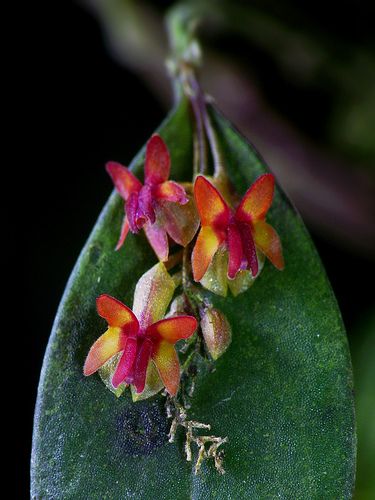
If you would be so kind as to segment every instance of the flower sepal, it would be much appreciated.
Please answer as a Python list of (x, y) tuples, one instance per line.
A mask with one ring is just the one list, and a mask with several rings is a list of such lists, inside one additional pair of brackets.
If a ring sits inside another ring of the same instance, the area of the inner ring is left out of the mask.
[(219, 296), (226, 297), (229, 289), (233, 296), (236, 296), (248, 290), (254, 283), (260, 274), (264, 266), (265, 258), (263, 254), (257, 251), (258, 265), (258, 273), (254, 278), (252, 275), (251, 270), (242, 269), (237, 272), (236, 276), (232, 279), (228, 278), (228, 252), (224, 245), (221, 245), (212, 260), (204, 276), (200, 281), (200, 284), (209, 291)]
[(128, 386), (129, 385), (125, 383), (121, 383), (116, 389), (112, 383), (113, 376), (115, 372), (121, 357), (121, 353), (117, 353), (104, 364), (98, 371), (100, 377), (103, 382), (108, 389), (118, 398), (122, 395)]
[(132, 401), (135, 402), (141, 401), (152, 397), (162, 390), (164, 386), (161, 380), (157, 370), (152, 360), (148, 365), (144, 390), (138, 394), (133, 385), (131, 385), (131, 393)]

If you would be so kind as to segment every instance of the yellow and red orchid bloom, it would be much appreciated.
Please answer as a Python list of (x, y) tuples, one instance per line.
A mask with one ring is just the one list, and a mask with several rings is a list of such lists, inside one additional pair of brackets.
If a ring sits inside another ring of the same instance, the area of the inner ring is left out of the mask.
[(163, 319), (151, 324), (146, 329), (142, 328), (136, 316), (128, 307), (118, 300), (108, 295), (104, 294), (97, 298), (97, 313), (108, 322), (108, 329), (92, 346), (86, 359), (84, 367), (84, 375), (89, 376), (98, 370), (117, 353), (122, 353), (111, 382), (116, 389), (122, 382), (133, 385), (137, 393), (141, 393), (145, 387), (147, 369), (150, 361), (154, 363), (161, 379), (167, 391), (173, 396), (177, 393), (180, 377), (180, 370), (178, 356), (173, 345), (179, 340), (188, 338), (194, 333), (197, 327), (197, 321), (194, 317), (186, 315)]
[(125, 200), (125, 215), (116, 249), (117, 250), (123, 245), (129, 230), (133, 233), (137, 233), (143, 227), (149, 241), (160, 261), (166, 261), (168, 257), (168, 234), (175, 242), (184, 246), (191, 240), (195, 233), (190, 235), (190, 240), (186, 242), (186, 236), (181, 230), (178, 223), (173, 219), (174, 214), (168, 205), (186, 205), (189, 200), (183, 187), (179, 183), (169, 180), (171, 160), (167, 146), (159, 135), (154, 134), (148, 142), (146, 146), (145, 163), (144, 168), (145, 174), (144, 185), (131, 173), (129, 169), (116, 162), (108, 162), (106, 166), (107, 171), (111, 177), (118, 193)]
[(202, 226), (192, 254), (192, 268), (195, 281), (201, 281), (218, 249), (225, 246), (229, 253), (227, 275), (229, 279), (234, 279), (240, 270), (249, 269), (253, 277), (257, 276), (259, 269), (257, 249), (265, 255), (277, 269), (282, 270), (285, 266), (279, 236), (273, 228), (264, 221), (272, 202), (274, 190), (274, 176), (270, 174), (264, 174), (257, 179), (247, 191), (237, 209), (233, 212), (217, 189), (204, 176), (197, 176), (194, 187), (194, 195)]
[[(84, 365), (84, 375), (88, 376), (99, 370), (115, 356), (120, 356), (111, 378), (111, 383), (115, 389), (124, 383), (132, 385), (137, 394), (143, 393), (145, 387), (147, 374), (150, 363), (155, 367), (163, 385), (170, 395), (174, 396), (178, 390), (180, 378), (180, 369), (178, 357), (174, 344), (181, 339), (189, 338), (197, 329), (197, 321), (193, 316), (183, 315), (160, 319), (164, 314), (174, 292), (176, 285), (166, 270), (164, 265), (159, 263), (142, 276), (137, 285), (134, 297), (133, 311), (117, 299), (105, 294), (98, 297), (97, 302), (97, 313), (108, 322), (108, 330), (94, 343), (89, 352)], [(156, 391), (161, 390), (159, 385)]]

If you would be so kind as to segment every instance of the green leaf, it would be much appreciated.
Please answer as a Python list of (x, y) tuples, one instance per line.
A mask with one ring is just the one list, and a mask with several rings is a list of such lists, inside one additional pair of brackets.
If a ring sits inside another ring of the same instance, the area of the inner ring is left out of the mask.
[[(299, 216), (279, 189), (268, 218), (283, 240), (286, 270), (278, 273), (267, 261), (260, 276), (251, 288), (237, 297), (222, 298), (207, 292), (214, 306), (223, 311), (232, 326), (232, 344), (216, 363), (216, 370), (198, 378), (190, 412), (192, 418), (212, 425), (212, 433), (230, 439), (225, 446), (225, 475), (219, 475), (211, 462), (204, 462), (200, 474), (194, 477), (191, 463), (186, 462), (183, 450), (183, 435), (179, 434), (176, 443), (168, 444), (169, 421), (166, 417), (163, 398), (160, 394), (150, 399), (133, 403), (128, 388), (120, 398), (108, 391), (97, 374), (86, 379), (82, 373), (83, 362), (90, 346), (105, 329), (104, 321), (95, 313), (95, 298), (101, 293), (109, 293), (131, 305), (136, 282), (156, 261), (143, 236), (129, 236), (121, 252), (114, 252), (123, 213), (123, 205), (116, 193), (112, 195), (82, 253), (70, 279), (59, 310), (44, 361), (36, 410), (32, 465), (32, 496), (39, 499), (117, 499), (128, 498), (157, 499), (242, 498), (327, 499), (350, 498), (353, 486), (355, 445), (351, 366), (346, 337), (335, 299), (315, 249)], [(212, 113), (229, 176), (240, 194), (267, 168), (257, 153), (217, 112)], [(183, 101), (159, 130), (172, 153), (172, 179), (189, 180), (192, 174), (192, 133), (187, 103)], [(132, 163), (136, 175), (142, 171), (143, 150)]]
[(351, 349), (353, 357), (354, 372), (354, 376), (356, 383), (356, 404), (358, 444), (358, 454), (356, 480), (355, 496), (356, 500), (371, 500), (375, 498), (375, 478), (373, 472), (375, 460), (375, 393), (374, 389), (375, 373), (374, 355), (375, 349), (375, 311), (373, 307), (362, 316), (360, 322), (351, 334)]

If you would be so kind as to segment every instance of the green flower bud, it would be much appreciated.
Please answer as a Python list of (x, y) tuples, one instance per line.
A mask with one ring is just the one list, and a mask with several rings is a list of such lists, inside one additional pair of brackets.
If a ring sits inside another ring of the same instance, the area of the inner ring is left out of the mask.
[(219, 310), (211, 308), (206, 308), (201, 314), (201, 320), (200, 324), (207, 349), (214, 360), (217, 360), (226, 350), (230, 344), (232, 335), (230, 325), (225, 315)]

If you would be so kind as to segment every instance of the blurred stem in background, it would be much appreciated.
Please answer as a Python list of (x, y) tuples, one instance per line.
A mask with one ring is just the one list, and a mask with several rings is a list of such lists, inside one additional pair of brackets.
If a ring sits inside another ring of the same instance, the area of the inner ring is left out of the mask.
[[(362, 40), (353, 40), (348, 35), (351, 23), (360, 6), (353, 1), (339, 7), (348, 9), (343, 35), (331, 28), (336, 18), (327, 21), (328, 11), (323, 12), (314, 4), (298, 4), (290, 0), (256, 0), (246, 3), (221, 0), (207, 1), (186, 1), (182, 7), (190, 20), (193, 12), (201, 19), (199, 35), (204, 57), (200, 73), (201, 86), (213, 96), (222, 110), (254, 144), (266, 160), (310, 227), (318, 234), (339, 247), (344, 246), (356, 255), (372, 260), (375, 254), (375, 84), (375, 61), (366, 37), (366, 24), (361, 32)], [(165, 62), (170, 55), (164, 21), (166, 12), (162, 2), (119, 0), (80, 0), (94, 14), (102, 25), (109, 50), (118, 62), (138, 75), (168, 110), (173, 99)], [(359, 447), (356, 498), (362, 500), (375, 499), (375, 423), (374, 379), (375, 317), (369, 314), (357, 328), (349, 332), (355, 375)], [(173, 48), (174, 56), (188, 45), (188, 41), (174, 37), (182, 44)], [(372, 270), (343, 268), (342, 273), (365, 273)]]
[[(348, 246), (363, 255), (370, 256), (375, 253), (375, 228), (372, 218), (375, 207), (375, 142), (372, 137), (375, 126), (375, 64), (369, 49), (351, 45), (321, 32), (315, 33), (302, 24), (289, 26), (286, 20), (273, 16), (253, 2), (249, 5), (226, 1), (206, 1), (184, 3), (185, 7), (196, 11), (202, 20), (200, 39), (204, 47), (204, 62), (201, 73), (202, 87), (215, 98), (222, 110), (259, 149), (283, 186), (295, 203), (310, 226), (330, 239)], [(168, 108), (171, 101), (170, 83), (164, 63), (168, 55), (166, 32), (164, 26), (164, 13), (154, 7), (152, 2), (121, 0), (85, 0), (103, 25), (110, 48), (115, 57), (142, 78)], [(318, 139), (314, 144), (310, 139), (313, 135)]]

